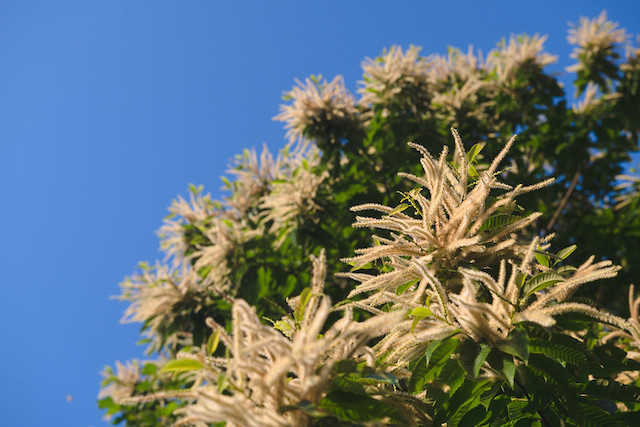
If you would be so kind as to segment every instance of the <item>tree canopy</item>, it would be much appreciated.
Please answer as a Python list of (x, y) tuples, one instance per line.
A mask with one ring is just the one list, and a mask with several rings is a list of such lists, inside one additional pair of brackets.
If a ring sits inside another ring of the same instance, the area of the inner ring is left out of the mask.
[(640, 179), (624, 169), (638, 146), (640, 124), (640, 47), (604, 13), (593, 19), (582, 18), (568, 30), (575, 63), (570, 67), (579, 101), (572, 103), (556, 77), (545, 70), (557, 58), (544, 50), (545, 36), (518, 35), (501, 40), (487, 56), (452, 48), (444, 55), (421, 55), (420, 48), (392, 46), (375, 59), (366, 58), (357, 96), (348, 91), (342, 78), (309, 77), (286, 92), (277, 120), (284, 121), (289, 142), (278, 154), (249, 148), (233, 160), (224, 198), (215, 201), (202, 187), (190, 186), (188, 198), (178, 196), (158, 233), (167, 259), (141, 268), (122, 283), (121, 299), (130, 302), (123, 320), (141, 323), (151, 361), (119, 363), (106, 371), (99, 403), (116, 424), (264, 426), (351, 425), (617, 425), (640, 423), (640, 300), (629, 285), (640, 275)]

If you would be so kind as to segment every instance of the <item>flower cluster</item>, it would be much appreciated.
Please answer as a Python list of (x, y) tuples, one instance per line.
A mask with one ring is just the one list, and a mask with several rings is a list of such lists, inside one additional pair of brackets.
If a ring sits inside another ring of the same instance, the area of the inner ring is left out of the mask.
[[(592, 20), (581, 16), (579, 25), (571, 24), (571, 28), (567, 37), (568, 42), (576, 46), (570, 57), (575, 59), (584, 58), (586, 59), (596, 57), (604, 52), (610, 53), (616, 43), (622, 43), (626, 42), (628, 35), (624, 29), (618, 28), (618, 24), (607, 20), (607, 16), (606, 11), (602, 11), (600, 15)], [(568, 68), (568, 71), (578, 71), (582, 65), (576, 64)]]
[(99, 398), (108, 396), (117, 402), (125, 401), (133, 395), (137, 384), (141, 377), (140, 369), (138, 361), (122, 363), (116, 360), (116, 371), (114, 372), (112, 368), (108, 367), (102, 374), (106, 379), (102, 389), (99, 394)]
[(531, 69), (535, 71), (540, 71), (546, 66), (557, 62), (557, 56), (544, 52), (543, 45), (547, 37), (536, 34), (532, 37), (525, 35), (510, 37), (508, 43), (503, 39), (496, 50), (495, 48), (489, 55), (487, 60), (486, 69), (494, 71), (499, 82), (507, 82), (512, 81), (520, 69)]
[[(382, 218), (358, 217), (354, 227), (372, 227), (392, 232), (390, 237), (374, 236), (376, 244), (358, 251), (359, 255), (343, 260), (359, 270), (382, 260), (388, 271), (378, 274), (354, 272), (341, 274), (360, 282), (349, 296), (366, 295), (352, 304), (377, 314), (381, 313), (380, 307), (390, 305), (395, 309), (409, 310), (415, 316), (402, 322), (376, 346), (378, 353), (387, 354), (386, 361), (404, 365), (424, 351), (428, 342), (461, 331), (472, 340), (494, 343), (505, 339), (518, 323), (529, 322), (548, 327), (555, 323), (554, 316), (569, 312), (580, 312), (604, 322), (624, 327), (625, 321), (585, 304), (565, 301), (579, 286), (592, 281), (615, 276), (619, 268), (606, 261), (594, 263), (592, 257), (576, 269), (568, 269), (561, 274), (534, 261), (534, 255), (544, 243), (537, 236), (525, 244), (520, 233), (538, 217), (537, 213), (521, 216), (516, 214), (515, 196), (546, 186), (550, 180), (532, 186), (511, 188), (497, 181), (498, 166), (515, 139), (511, 139), (486, 170), (472, 183), (469, 174), (470, 166), (459, 135), (453, 130), (458, 156), (456, 167), (447, 163), (447, 149), (436, 160), (423, 147), (412, 144), (422, 155), (423, 177), (400, 173), (420, 186), (407, 195), (410, 204), (403, 204), (395, 208), (372, 204), (356, 206), (353, 211), (372, 210), (383, 213)], [(500, 195), (489, 195), (493, 189), (506, 191)], [(411, 206), (416, 210), (417, 217), (410, 215)], [(429, 199), (422, 194), (423, 189), (429, 190)], [(511, 274), (506, 274), (510, 264)]]
[(400, 107), (401, 110), (406, 109), (415, 115), (425, 110), (428, 105), (429, 61), (419, 55), (420, 49), (412, 45), (404, 53), (400, 46), (393, 46), (376, 59), (367, 58), (363, 63), (364, 79), (359, 90), (361, 95), (360, 104), (366, 107), (379, 106), (383, 108), (386, 114), (392, 109)]
[(242, 300), (234, 301), (232, 313), (232, 334), (227, 334), (224, 329), (210, 318), (206, 320), (228, 352), (228, 357), (212, 357), (202, 352), (196, 353), (183, 352), (178, 355), (179, 359), (193, 360), (201, 369), (191, 371), (194, 383), (186, 395), (181, 391), (174, 397), (170, 392), (161, 394), (158, 398), (185, 397), (193, 399), (193, 403), (181, 409), (182, 418), (176, 425), (205, 425), (209, 423), (226, 421), (228, 426), (257, 426), (277, 427), (306, 425), (309, 415), (297, 408), (300, 402), (317, 403), (326, 392), (335, 374), (333, 367), (339, 361), (347, 359), (361, 360), (375, 365), (372, 351), (365, 345), (371, 338), (383, 334), (403, 316), (398, 312), (376, 317), (363, 322), (354, 322), (350, 310), (346, 311), (344, 317), (325, 330), (327, 318), (331, 311), (330, 300), (322, 294), (325, 277), (325, 261), (323, 252), (320, 257), (313, 259), (314, 270), (312, 287), (290, 302), (295, 313), (275, 323), (275, 327), (263, 324), (255, 313), (255, 309)]
[(291, 91), (287, 93), (284, 99), (293, 101), (290, 105), (281, 105), (280, 112), (274, 119), (285, 122), (287, 130), (287, 136), (291, 142), (307, 137), (324, 140), (330, 143), (337, 143), (335, 136), (353, 127), (359, 127), (358, 111), (355, 99), (345, 87), (342, 76), (337, 76), (330, 83), (319, 77), (307, 78), (304, 83), (296, 80), (297, 86), (293, 87)]
[[(618, 24), (607, 20), (606, 12), (604, 10), (597, 18), (589, 19), (581, 16), (579, 25), (572, 24), (567, 39), (569, 43), (576, 46), (570, 56), (578, 61), (566, 69), (570, 72), (576, 72), (579, 76), (585, 76), (586, 80), (593, 81), (604, 89), (608, 86), (608, 78), (615, 78), (616, 67), (613, 62), (620, 57), (615, 49), (617, 44), (625, 43), (629, 37), (623, 28), (618, 28)], [(579, 84), (579, 89), (583, 90), (584, 84)]]

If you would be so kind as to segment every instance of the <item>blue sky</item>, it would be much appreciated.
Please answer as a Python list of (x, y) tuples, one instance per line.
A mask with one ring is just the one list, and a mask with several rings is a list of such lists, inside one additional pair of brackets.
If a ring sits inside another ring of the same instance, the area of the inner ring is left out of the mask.
[(640, 1), (432, 2), (325, 1), (321, 2), (283, 1), (8, 1), (0, 2), (0, 217), (5, 229), (0, 249), (2, 338), (0, 342), (0, 399), (4, 407), (1, 425), (40, 426), (105, 426), (95, 402), (103, 366), (142, 355), (143, 347), (136, 346), (139, 325), (118, 325), (125, 305), (108, 297), (119, 292), (118, 284), (139, 262), (159, 259), (156, 232), (174, 196), (185, 194), (189, 183), (202, 184), (216, 196), (231, 157), (246, 147), (267, 145), (274, 151), (285, 145), (282, 124), (271, 119), (278, 111), (282, 92), (292, 87), (293, 79), (319, 73), (329, 78), (341, 73), (352, 92), (361, 78), (360, 61), (394, 44), (423, 46), (423, 53), (445, 53), (448, 45), (465, 48), (471, 44), (487, 53), (500, 39), (514, 33), (549, 34), (546, 49), (560, 58), (553, 70), (560, 72), (570, 63), (566, 34), (568, 21), (576, 22), (581, 15), (593, 17), (606, 7), (610, 18), (635, 35), (640, 33)]

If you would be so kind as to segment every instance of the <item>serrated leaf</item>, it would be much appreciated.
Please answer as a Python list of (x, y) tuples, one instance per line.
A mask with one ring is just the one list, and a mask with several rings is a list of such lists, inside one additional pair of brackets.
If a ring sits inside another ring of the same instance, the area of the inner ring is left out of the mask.
[(399, 415), (397, 410), (388, 404), (365, 395), (340, 391), (331, 391), (318, 403), (318, 408), (327, 412), (335, 416), (342, 421), (354, 421), (359, 422), (377, 420), (389, 417), (400, 421), (404, 421)]
[(347, 375), (340, 375), (332, 382), (331, 389), (336, 390), (359, 394), (366, 394), (364, 383), (361, 378), (359, 378)]
[[(540, 338), (530, 338), (529, 349), (531, 353), (547, 355), (567, 363), (570, 363), (577, 366), (584, 366), (589, 362), (583, 351), (575, 346), (571, 346), (558, 342), (559, 338), (556, 336), (551, 340)], [(579, 345), (583, 345), (580, 342)]]
[(358, 366), (357, 362), (352, 359), (343, 359), (345, 360), (340, 360), (335, 363), (332, 370), (336, 373), (349, 373), (357, 371)]
[(552, 271), (546, 271), (538, 274), (527, 281), (526, 282), (524, 288), (524, 295), (527, 296), (563, 281), (565, 281), (564, 277)]
[(190, 359), (180, 359), (176, 360), (172, 360), (168, 362), (162, 367), (160, 371), (161, 373), (168, 372), (186, 372), (198, 370), (202, 369), (203, 366), (201, 362), (196, 360)]
[(640, 403), (640, 388), (632, 385), (627, 385), (608, 379), (595, 379), (586, 384), (579, 387), (580, 392), (587, 397), (591, 397), (607, 399), (611, 399), (619, 402), (628, 403)]
[(536, 371), (542, 371), (546, 380), (551, 382), (557, 384), (564, 389), (568, 389), (568, 380), (571, 375), (569, 371), (553, 359), (541, 354), (530, 354), (528, 365)]
[(515, 420), (522, 417), (526, 413), (525, 409), (530, 403), (525, 399), (513, 399), (508, 403), (507, 407), (508, 415), (510, 420)]
[(569, 274), (574, 272), (577, 271), (577, 268), (573, 266), (565, 265), (566, 266), (561, 266), (556, 269), (556, 272), (559, 274)]
[(513, 223), (523, 218), (521, 216), (506, 214), (499, 214), (490, 217), (483, 223), (480, 229), (481, 232), (508, 225)]
[(449, 391), (446, 393), (451, 395), (455, 393), (458, 388), (462, 385), (465, 379), (465, 370), (461, 367), (457, 361), (453, 359), (449, 359), (438, 376), (438, 380), (449, 387)]
[(581, 414), (584, 418), (584, 422), (582, 425), (588, 426), (599, 427), (614, 427), (618, 425), (615, 420), (609, 412), (595, 405), (588, 404), (580, 402), (579, 406), (583, 414)]

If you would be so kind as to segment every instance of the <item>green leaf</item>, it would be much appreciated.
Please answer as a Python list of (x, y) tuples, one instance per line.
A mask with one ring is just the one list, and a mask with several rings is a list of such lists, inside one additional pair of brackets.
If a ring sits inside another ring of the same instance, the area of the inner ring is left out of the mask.
[(459, 339), (452, 337), (432, 342), (427, 349), (425, 353), (426, 362), (428, 366), (434, 366), (441, 363), (450, 356), (460, 343)]
[(561, 361), (578, 366), (584, 366), (589, 362), (581, 347), (585, 346), (581, 343), (577, 343), (573, 347), (568, 342), (562, 343), (558, 341), (562, 338), (558, 336), (554, 336), (551, 340), (544, 338), (531, 338), (529, 344), (530, 353), (541, 354), (552, 357)]
[(412, 375), (409, 381), (409, 390), (415, 394), (423, 390), (429, 382), (435, 378), (440, 372), (452, 354), (460, 343), (457, 338), (452, 337), (441, 340), (432, 341), (428, 346), (424, 356), (422, 357), (411, 367)]
[(157, 370), (157, 365), (154, 363), (146, 363), (141, 371), (142, 374), (145, 375), (152, 375), (156, 374)]
[(272, 273), (271, 269), (261, 266), (258, 270), (257, 279), (259, 287), (259, 295), (264, 296), (269, 294), (270, 283), (272, 282)]
[(411, 316), (424, 318), (432, 315), (433, 314), (429, 307), (417, 307), (412, 310), (410, 314)]
[(227, 177), (223, 176), (220, 177), (220, 178), (223, 182), (225, 185), (227, 189), (231, 189), (232, 187), (231, 183)]
[(336, 373), (351, 373), (357, 371), (358, 365), (356, 361), (352, 359), (347, 359), (343, 360), (340, 360), (335, 363), (332, 370)]
[(386, 215), (388, 216), (392, 216), (397, 213), (400, 213), (412, 205), (408, 204), (403, 203), (399, 205)]
[(409, 288), (415, 284), (419, 281), (419, 279), (415, 279), (397, 287), (396, 290), (396, 295), (401, 295)]
[(491, 417), (492, 413), (487, 411), (485, 407), (481, 405), (478, 405), (466, 413), (461, 419), (459, 423), (460, 426), (479, 426), (484, 425)]
[(280, 409), (283, 412), (288, 412), (294, 410), (299, 409), (311, 416), (319, 418), (325, 415), (325, 413), (318, 410), (314, 404), (306, 400), (301, 400), (297, 406), (286, 406)]
[(318, 408), (327, 412), (335, 416), (342, 421), (354, 421), (359, 422), (377, 420), (389, 417), (399, 421), (404, 421), (396, 409), (382, 401), (375, 399), (365, 395), (341, 391), (331, 391), (318, 404)]
[(216, 331), (212, 333), (209, 337), (207, 341), (206, 348), (206, 353), (210, 356), (214, 354), (219, 344), (220, 338), (220, 329), (216, 329)]
[(529, 353), (529, 338), (526, 329), (520, 325), (510, 332), (506, 340), (499, 341), (495, 344), (499, 349), (508, 354), (519, 357), (523, 361), (528, 361)]
[(361, 381), (363, 379), (356, 376), (348, 375), (341, 375), (334, 379), (331, 385), (331, 390), (335, 390), (359, 394), (366, 394), (365, 383)]
[(162, 367), (160, 371), (161, 373), (168, 372), (186, 372), (198, 370), (202, 369), (203, 367), (202, 363), (199, 361), (191, 359), (180, 359), (176, 360), (172, 360), (168, 362)]
[(595, 379), (584, 385), (580, 385), (578, 388), (581, 393), (586, 396), (604, 399), (611, 399), (619, 402), (628, 403), (640, 403), (640, 388), (632, 385), (622, 384), (609, 379)]
[(521, 417), (528, 412), (525, 410), (529, 403), (526, 399), (512, 399), (507, 406), (508, 415), (510, 420), (515, 420)]
[(298, 324), (304, 319), (305, 308), (309, 301), (312, 296), (312, 289), (308, 287), (301, 292), (298, 306), (297, 307), (294, 312), (294, 318)]
[(503, 214), (499, 214), (490, 217), (484, 222), (480, 229), (481, 232), (494, 229), (495, 228), (502, 227), (513, 223), (523, 218), (517, 215)]
[(486, 145), (486, 143), (482, 142), (481, 143), (477, 143), (472, 146), (468, 152), (467, 155), (468, 162), (470, 163), (474, 162), (474, 161), (476, 157)]
[(524, 289), (524, 293), (525, 297), (546, 288), (554, 285), (557, 283), (565, 281), (564, 277), (552, 271), (549, 271), (540, 273), (528, 280), (525, 284)]
[(441, 371), (437, 378), (440, 382), (447, 385), (449, 389), (446, 394), (452, 395), (463, 383), (465, 379), (465, 371), (455, 359), (449, 359)]
[(580, 402), (579, 405), (582, 411), (582, 415), (584, 418), (584, 424), (582, 424), (586, 426), (601, 427), (614, 427), (618, 425), (615, 420), (609, 412), (595, 405)]
[(541, 354), (531, 354), (529, 358), (529, 367), (533, 368), (536, 371), (542, 371), (545, 380), (559, 385), (562, 389), (567, 390), (568, 388), (568, 381), (572, 376), (570, 372), (560, 364), (551, 358)]
[(548, 255), (541, 251), (536, 251), (535, 253), (535, 257), (539, 264), (543, 265), (544, 266), (549, 267), (550, 261), (550, 259)]
[(470, 410), (476, 407), (482, 398), (483, 393), (487, 392), (491, 387), (493, 382), (489, 380), (479, 381), (475, 380), (471, 381), (466, 380), (457, 390), (448, 402), (444, 409), (437, 412), (434, 421), (434, 425), (439, 425), (444, 421), (448, 427), (454, 427), (462, 424), (460, 422)]
[(493, 370), (501, 375), (505, 379), (512, 389), (514, 385), (515, 365), (513, 360), (513, 356), (494, 349), (495, 350), (491, 351), (487, 357), (487, 361)]
[(561, 260), (565, 260), (568, 257), (577, 249), (577, 245), (572, 245), (570, 246), (565, 248), (561, 250), (557, 253), (557, 255)]
[(400, 385), (396, 376), (390, 373), (382, 372), (378, 373), (369, 374), (364, 378), (374, 380), (375, 383), (385, 383), (393, 385), (396, 387), (400, 388)]
[(293, 329), (291, 325), (287, 322), (283, 320), (280, 320), (273, 323), (275, 329), (279, 330), (281, 332), (286, 336), (290, 338), (293, 336)]
[(512, 389), (514, 386), (515, 368), (515, 364), (512, 357), (505, 357), (503, 360), (502, 368), (499, 372), (502, 374), (509, 384)]
[(477, 343), (471, 339), (466, 339), (460, 346), (458, 350), (458, 356), (460, 363), (467, 372), (474, 378), (478, 376), (481, 368), (491, 349), (486, 343)]
[(219, 373), (217, 379), (216, 383), (217, 393), (222, 394), (224, 390), (226, 390), (229, 384), (227, 375), (223, 373)]
[(563, 275), (564, 274), (570, 274), (578, 270), (577, 269), (577, 268), (573, 266), (565, 265), (566, 266), (561, 266), (557, 268), (556, 272), (559, 274)]

